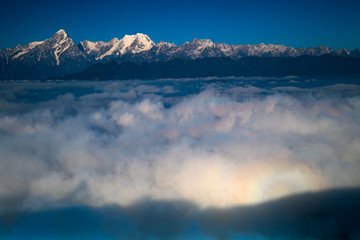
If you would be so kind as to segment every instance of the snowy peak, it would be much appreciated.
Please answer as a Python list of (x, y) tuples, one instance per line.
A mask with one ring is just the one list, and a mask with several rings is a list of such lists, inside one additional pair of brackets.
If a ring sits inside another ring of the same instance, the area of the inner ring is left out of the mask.
[(39, 45), (40, 45), (45, 41), (35, 41), (37, 42), (32, 42), (27, 45), (28, 48), (32, 49), (38, 46)]
[(175, 47), (177, 46), (173, 43), (166, 42), (162, 41), (161, 41), (157, 44), (156, 45), (156, 46), (161, 47), (167, 47), (168, 48)]
[(52, 39), (62, 40), (68, 38), (68, 36), (66, 32), (64, 31), (66, 30), (61, 29), (59, 30), (53, 35)]
[(232, 45), (227, 44), (223, 43), (215, 43), (215, 48), (216, 48), (221, 52), (225, 55), (223, 56), (232, 56), (234, 53), (234, 46)]
[(61, 29), (55, 33), (51, 39), (49, 39), (49, 43), (51, 48), (52, 48), (56, 62), (56, 66), (60, 64), (60, 55), (64, 53), (66, 50), (75, 45), (72, 39), (68, 37), (67, 33), (62, 29)]
[(114, 39), (113, 37), (113, 39), (109, 41), (109, 43), (116, 44), (117, 44), (121, 41), (119, 39), (115, 37)]
[(25, 57), (30, 54), (30, 55), (37, 56), (35, 58), (37, 62), (44, 57), (43, 53), (45, 49), (51, 49), (56, 62), (56, 66), (60, 64), (60, 60), (59, 56), (63, 53), (69, 48), (75, 44), (68, 36), (66, 32), (62, 29), (58, 30), (51, 38), (44, 41), (40, 41), (32, 42), (24, 46), (19, 45), (10, 51), (11, 59), (14, 60), (21, 60)]
[(97, 42), (93, 42), (85, 40), (85, 41), (80, 42), (80, 45), (86, 53), (87, 54), (92, 57), (96, 60), (102, 60), (104, 57), (115, 54), (119, 47), (120, 42), (118, 38), (114, 38), (108, 42), (99, 41)]
[(155, 44), (146, 34), (138, 33), (134, 35), (125, 35), (120, 41), (120, 53), (123, 54), (128, 53), (126, 52), (137, 53), (149, 50), (153, 47), (155, 46)]
[(196, 59), (194, 58), (211, 57), (222, 56), (224, 55), (220, 50), (216, 48), (216, 44), (214, 44), (211, 40), (207, 39), (199, 39), (195, 38), (194, 40), (190, 42), (186, 42), (182, 45), (180, 45), (177, 51), (179, 53), (175, 54), (179, 56), (184, 56), (185, 58)]
[(209, 39), (199, 39), (195, 38), (192, 42), (189, 43), (197, 45), (204, 47), (213, 47), (216, 45)]
[(52, 76), (61, 76), (65, 74), (81, 70), (89, 66), (93, 60), (78, 47), (62, 28), (49, 38), (43, 41), (37, 41), (31, 42), (26, 45), (18, 45), (14, 48), (2, 50), (0, 52), (0, 62), (4, 64), (3, 71), (0, 75), (0, 78), (5, 79), (43, 79)]
[(90, 55), (94, 55), (98, 54), (101, 48), (107, 45), (108, 44), (102, 41), (97, 42), (93, 42), (86, 40), (81, 42), (80, 41), (80, 45), (86, 53)]
[(94, 59), (98, 60), (102, 60), (105, 57), (111, 55), (118, 55), (118, 53), (120, 46), (120, 40), (117, 38), (115, 38), (113, 39), (101, 46), (102, 45), (99, 45), (100, 49), (99, 47), (98, 56)]
[(28, 53), (33, 49), (42, 44), (43, 44), (44, 41), (35, 41), (37, 42), (32, 42), (26, 45), (27, 46), (22, 46), (20, 45), (16, 46), (13, 50), (13, 54), (12, 59), (14, 60), (20, 58), (18, 59), (22, 59), (24, 56), (24, 55)]
[(144, 34), (139, 33), (134, 35), (125, 35), (122, 39), (114, 38), (108, 42), (101, 42), (103, 41), (96, 42), (86, 41), (80, 42), (80, 44), (86, 53), (92, 56), (97, 60), (102, 60), (107, 57), (121, 56), (127, 53), (132, 54), (140, 53), (141, 52), (150, 50), (155, 44), (148, 36)]

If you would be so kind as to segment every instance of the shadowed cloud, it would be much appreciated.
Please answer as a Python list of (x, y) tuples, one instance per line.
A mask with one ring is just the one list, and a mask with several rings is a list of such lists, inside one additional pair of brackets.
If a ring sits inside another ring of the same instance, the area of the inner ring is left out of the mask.
[(191, 202), (179, 201), (159, 201), (143, 200), (126, 207), (114, 205), (97, 208), (82, 206), (77, 206), (52, 210), (10, 212), (0, 215), (0, 236), (11, 239), (29, 236), (37, 238), (48, 238), (57, 239), (66, 238), (75, 239), (79, 238), (94, 239), (120, 238), (126, 239), (265, 239), (357, 239), (360, 235), (358, 219), (360, 212), (360, 189), (340, 189), (316, 193), (296, 195), (258, 205), (227, 208), (223, 209), (215, 208), (203, 210)]

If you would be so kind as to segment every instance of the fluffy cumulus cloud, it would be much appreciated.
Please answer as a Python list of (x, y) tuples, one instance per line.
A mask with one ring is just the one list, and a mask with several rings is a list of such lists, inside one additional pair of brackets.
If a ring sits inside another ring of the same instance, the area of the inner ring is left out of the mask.
[(140, 82), (108, 83), (45, 83), (3, 84), (1, 90), (4, 94), (0, 102), (0, 211), (4, 212), (10, 209), (43, 210), (80, 205), (95, 207), (114, 205), (128, 207), (145, 199), (153, 201), (185, 201), (193, 203), (201, 209), (249, 206), (300, 193), (360, 186), (360, 98), (358, 86), (342, 85), (306, 90), (298, 88), (267, 90), (250, 86), (234, 86), (224, 87), (208, 84), (197, 93), (181, 94), (181, 83), (149, 85)]

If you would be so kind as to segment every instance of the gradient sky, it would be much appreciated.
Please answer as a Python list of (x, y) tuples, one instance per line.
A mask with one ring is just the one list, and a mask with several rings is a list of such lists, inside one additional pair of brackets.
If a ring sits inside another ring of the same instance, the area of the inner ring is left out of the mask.
[(0, 2), (0, 49), (9, 48), (19, 44), (26, 44), (32, 41), (40, 41), (51, 37), (58, 29), (63, 28), (76, 43), (83, 40), (100, 41), (108, 41), (115, 37), (121, 38), (126, 34), (145, 33), (155, 42), (163, 41), (172, 42), (178, 45), (196, 38), (207, 38), (217, 42), (222, 42), (232, 44), (257, 44), (262, 42), (266, 43), (281, 44), (294, 47), (304, 47), (325, 45), (335, 48), (347, 48), (351, 50), (360, 47), (360, 0), (320, 0), (316, 1), (304, 0), (281, 0), (271, 1), (261, 0), (255, 1), (213, 0), (151, 1), (147, 0), (127, 1), (120, 0), (84, 1), (64, 0), (60, 1), (24, 0), (13, 0)]

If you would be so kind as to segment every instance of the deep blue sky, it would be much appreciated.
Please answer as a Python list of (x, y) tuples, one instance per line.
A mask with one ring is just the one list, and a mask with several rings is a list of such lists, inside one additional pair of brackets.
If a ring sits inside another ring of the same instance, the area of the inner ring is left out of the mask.
[(217, 42), (222, 42), (232, 44), (248, 44), (266, 43), (283, 44), (294, 47), (304, 47), (325, 45), (335, 48), (345, 47), (351, 49), (360, 48), (360, 0), (354, 0), (272, 0), (247, 1), (219, 0), (215, 1), (207, 0), (158, 1), (144, 0), (125, 1), (105, 0), (98, 1), (68, 0), (57, 1), (25, 0), (14, 0), (10, 1), (1, 1), (0, 6), (0, 48), (13, 47), (18, 44), (26, 44), (32, 41), (40, 41), (51, 37), (58, 29), (63, 28), (76, 43), (83, 40), (100, 41), (108, 41), (115, 37), (121, 38), (126, 34), (145, 33), (155, 42), (163, 41), (172, 42), (178, 45), (196, 38), (207, 38)]

